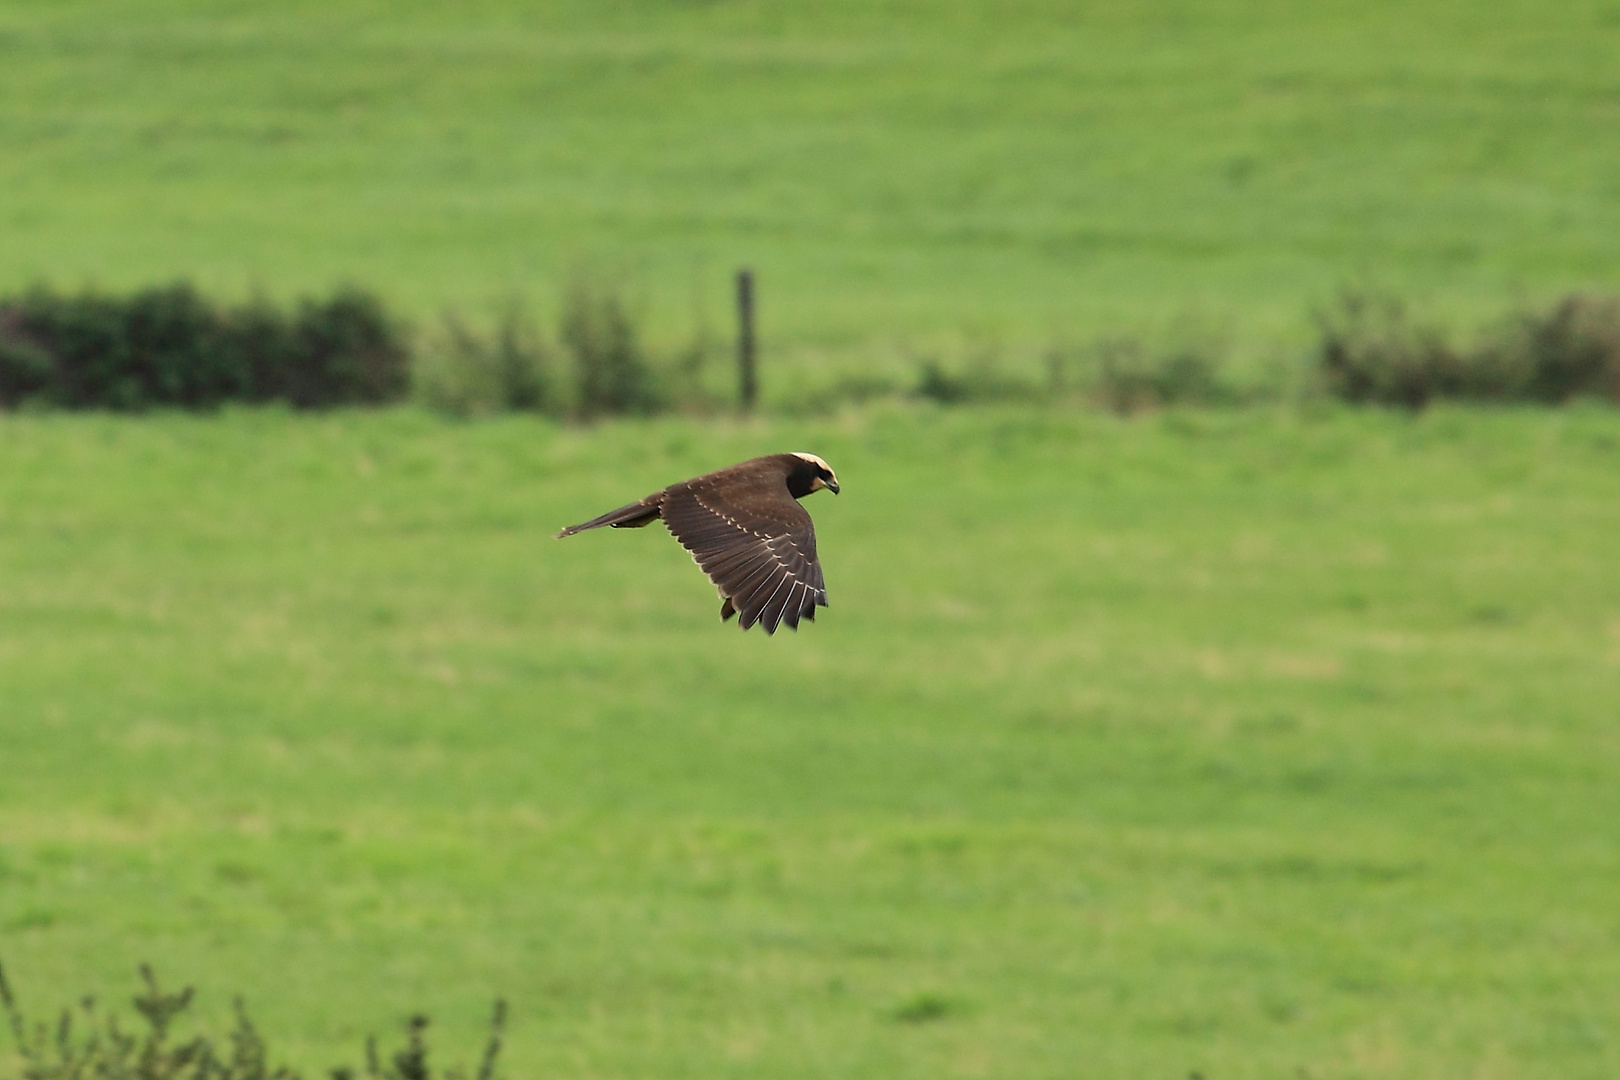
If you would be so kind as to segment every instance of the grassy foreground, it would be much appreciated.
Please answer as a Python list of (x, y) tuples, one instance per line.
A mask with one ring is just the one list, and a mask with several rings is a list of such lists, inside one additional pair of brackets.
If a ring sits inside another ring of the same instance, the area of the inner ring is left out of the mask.
[[(422, 1007), (436, 1014), (439, 1052), (470, 1061), (491, 998), (512, 1004), (511, 1077), (1173, 1077), (1608, 1078), (1620, 1071), (1620, 748), (1615, 705), (1620, 699), (1620, 422), (1611, 411), (1161, 415), (1127, 422), (1093, 415), (919, 410), (863, 413), (813, 425), (666, 422), (572, 430), (519, 419), (455, 427), (409, 412), (298, 417), (263, 411), (206, 418), (4, 417), (0, 434), (0, 955), (36, 1012), (89, 990), (120, 998), (139, 959), (200, 988), (219, 1027), (239, 990), (274, 1045), (308, 1070), (359, 1058), (360, 1037)], [(838, 468), (845, 494), (813, 498), (833, 605), (816, 625), (771, 639), (718, 625), (713, 590), (659, 530), (551, 540), (555, 528), (716, 464), (783, 447), (817, 449)]]
[(1310, 310), (1348, 279), (1368, 279), (1466, 317), (1501, 311), (1518, 294), (1620, 284), (1620, 144), (1613, 137), (1620, 21), (1612, 0), (1380, 0), (1280, 5), (1231, 0), (876, 0), (765, 2), (287, 0), (273, 5), (194, 0), (0, 0), (0, 290), (42, 277), (72, 288), (88, 278), (118, 290), (193, 275), (210, 291), (292, 293), (352, 278), (423, 317), (450, 303), (478, 314), (513, 290), (547, 301), (578, 260), (627, 274), (649, 292), (655, 330), (678, 340), (699, 324), (729, 328), (728, 274), (743, 261), (759, 269), (764, 340), (775, 361), (811, 367), (857, 359), (911, 374), (911, 354), (956, 349), (1031, 361), (1046, 344), (1102, 333), (1163, 332), (1180, 318), (1247, 351), (1297, 344)]

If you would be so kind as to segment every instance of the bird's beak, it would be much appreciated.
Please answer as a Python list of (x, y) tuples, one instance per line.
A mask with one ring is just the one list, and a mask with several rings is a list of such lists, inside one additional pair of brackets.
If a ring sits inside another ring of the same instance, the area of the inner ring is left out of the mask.
[(839, 493), (839, 486), (836, 481), (825, 481), (824, 485), (836, 495)]

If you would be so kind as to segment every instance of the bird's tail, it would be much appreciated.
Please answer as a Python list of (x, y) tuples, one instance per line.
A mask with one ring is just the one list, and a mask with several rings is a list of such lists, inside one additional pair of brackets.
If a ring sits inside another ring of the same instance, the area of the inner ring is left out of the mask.
[(556, 534), (558, 539), (584, 531), (607, 526), (618, 528), (639, 528), (659, 519), (661, 512), (661, 499), (655, 496), (622, 507), (580, 524), (567, 527)]

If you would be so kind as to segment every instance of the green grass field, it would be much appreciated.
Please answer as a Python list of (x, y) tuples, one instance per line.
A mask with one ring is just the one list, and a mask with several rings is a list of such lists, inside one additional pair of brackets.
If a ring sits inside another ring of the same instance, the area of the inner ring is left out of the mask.
[(1280, 5), (1221, 0), (820, 3), (481, 0), (477, 3), (145, 0), (0, 3), (0, 288), (41, 280), (122, 288), (188, 276), (229, 295), (260, 287), (279, 297), (357, 279), (424, 320), (451, 304), (477, 315), (513, 291), (547, 304), (575, 265), (624, 276), (644, 296), (655, 337), (677, 344), (698, 327), (728, 333), (729, 273), (742, 262), (759, 268), (766, 358), (780, 368), (912, 371), (917, 354), (995, 354), (1025, 365), (1047, 346), (1115, 332), (1227, 341), (1239, 358), (1290, 354), (1307, 333), (1309, 311), (1347, 281), (1373, 282), (1431, 304), (1442, 317), (1469, 319), (1565, 288), (1620, 286), (1620, 147), (1620, 8), (1611, 0), (1473, 2), (1426, 0)]
[[(1058, 412), (894, 410), (807, 424), (661, 422), (577, 430), (517, 419), (457, 427), (408, 411), (298, 417), (270, 411), (197, 418), (3, 417), (0, 432), (0, 957), (36, 1013), (91, 991), (122, 1000), (138, 960), (199, 986), (216, 1027), (239, 991), (278, 1050), (314, 1076), (417, 1007), (436, 1015), (440, 1060), (471, 1059), (489, 1000), (505, 994), (514, 1010), (509, 1077), (1019, 1077), (1608, 1079), (1620, 1072), (1620, 568), (1620, 421), (1612, 411), (1168, 413), (1130, 421)], [(676, 479), (759, 451), (817, 449), (838, 469), (845, 493), (813, 497), (833, 606), (812, 627), (771, 639), (718, 624), (713, 590), (658, 530), (551, 540), (553, 530)]]
[[(1347, 282), (1387, 288), (1461, 324), (1571, 288), (1620, 288), (1620, 9), (1615, 0), (1363, 3), (767, 3), (755, 0), (242, 3), (238, 0), (0, 0), (0, 293), (37, 281), (127, 289), (185, 277), (226, 298), (368, 285), (422, 326), (451, 306), (480, 321), (512, 294), (547, 308), (579, 272), (625, 283), (659, 352), (729, 336), (729, 274), (745, 262), (760, 273), (765, 395), (777, 418), (566, 427), (517, 418), (456, 426), (410, 410), (301, 416), (265, 409), (200, 417), (0, 415), (0, 958), (36, 1014), (89, 992), (123, 1000), (139, 960), (198, 987), (215, 1030), (240, 991), (275, 1048), (310, 1075), (360, 1058), (363, 1035), (429, 1010), (438, 1060), (472, 1061), (491, 998), (512, 1001), (509, 1077), (723, 1077), (1607, 1080), (1620, 1073), (1620, 415), (1612, 411), (1177, 411), (1127, 420), (1062, 410), (877, 407), (800, 420), (781, 407), (845, 374), (909, 380), (928, 357), (1028, 370), (1106, 334), (1193, 340), (1248, 367), (1298, 360), (1312, 310)], [(834, 607), (799, 635), (739, 635), (681, 549), (657, 530), (552, 541), (554, 529), (708, 468), (775, 449), (815, 449), (837, 466), (846, 494), (813, 499)]]

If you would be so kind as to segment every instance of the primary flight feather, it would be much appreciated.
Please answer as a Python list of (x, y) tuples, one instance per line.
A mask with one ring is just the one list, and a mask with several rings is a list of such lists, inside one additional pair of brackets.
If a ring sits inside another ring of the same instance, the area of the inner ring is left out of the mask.
[(828, 605), (812, 519), (797, 500), (824, 488), (838, 494), (839, 484), (833, 471), (821, 458), (809, 453), (786, 453), (757, 458), (667, 487), (638, 501), (557, 533), (559, 538), (599, 527), (638, 528), (660, 519), (706, 573), (722, 597), (721, 619), (737, 616), (744, 631), (757, 623), (770, 635), (783, 623), (796, 630), (801, 619), (814, 619), (816, 607)]

